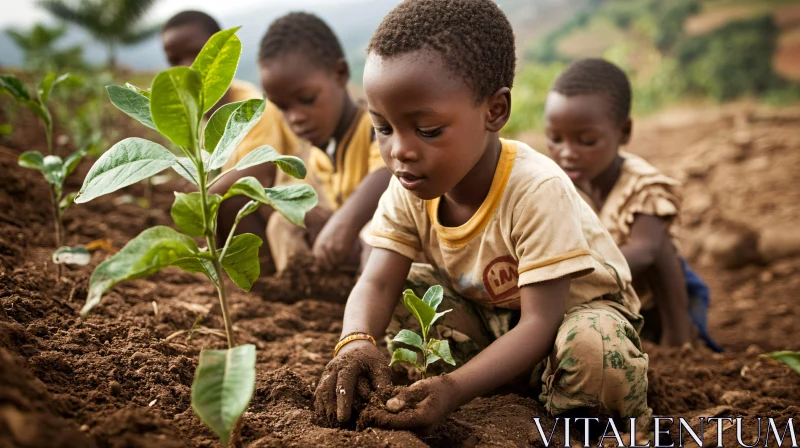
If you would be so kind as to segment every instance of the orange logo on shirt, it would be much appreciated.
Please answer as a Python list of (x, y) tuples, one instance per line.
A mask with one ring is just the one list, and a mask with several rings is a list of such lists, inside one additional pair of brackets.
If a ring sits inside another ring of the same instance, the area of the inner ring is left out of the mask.
[(503, 256), (495, 259), (488, 264), (484, 270), (483, 275), (483, 283), (493, 302), (500, 302), (519, 294), (518, 281), (519, 277), (518, 270), (518, 263), (512, 256)]

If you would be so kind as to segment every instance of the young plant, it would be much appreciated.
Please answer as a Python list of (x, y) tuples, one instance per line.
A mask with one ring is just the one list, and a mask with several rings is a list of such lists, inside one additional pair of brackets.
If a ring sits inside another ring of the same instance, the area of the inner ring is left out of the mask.
[[(266, 101), (257, 99), (228, 104), (219, 108), (203, 127), (203, 117), (223, 96), (232, 82), (241, 55), (241, 44), (234, 28), (216, 33), (205, 45), (191, 67), (175, 67), (159, 73), (154, 79), (149, 90), (143, 90), (131, 85), (107, 87), (113, 105), (143, 124), (161, 133), (181, 149), (184, 157), (177, 157), (161, 145), (141, 138), (128, 138), (116, 144), (99, 158), (88, 174), (76, 200), (82, 203), (148, 178), (170, 167), (195, 185), (199, 191), (186, 194), (176, 192), (171, 215), (179, 231), (170, 227), (160, 226), (145, 230), (113, 256), (97, 266), (90, 279), (87, 301), (81, 312), (83, 316), (100, 302), (102, 295), (120, 281), (144, 277), (170, 266), (206, 275), (217, 289), (228, 345), (228, 350), (202, 350), (192, 387), (192, 406), (197, 415), (227, 444), (232, 430), (248, 405), (255, 387), (255, 348), (253, 344), (237, 345), (228, 305), (223, 270), (242, 290), (249, 290), (260, 274), (258, 255), (262, 240), (253, 234), (234, 235), (236, 224), (263, 204), (271, 206), (292, 222), (302, 227), (305, 213), (317, 204), (317, 196), (308, 184), (264, 188), (254, 177), (245, 177), (234, 183), (225, 195), (209, 194), (209, 187), (221, 177), (211, 178), (210, 173), (224, 165), (244, 137), (262, 116)], [(240, 170), (270, 161), (295, 178), (304, 178), (307, 170), (300, 159), (281, 155), (267, 145), (255, 148), (232, 169)], [(223, 200), (240, 194), (251, 199), (237, 214), (233, 228), (221, 247), (215, 238), (218, 207)], [(200, 248), (193, 237), (204, 238), (206, 246)]]
[(422, 299), (416, 296), (412, 290), (408, 289), (403, 294), (403, 305), (419, 320), (422, 336), (404, 328), (394, 337), (393, 342), (399, 342), (418, 349), (421, 356), (421, 362), (418, 362), (418, 352), (403, 348), (396, 349), (393, 353), (390, 365), (403, 362), (411, 364), (419, 370), (424, 380), (426, 376), (429, 365), (441, 359), (451, 365), (456, 365), (452, 357), (448, 341), (433, 339), (429, 339), (429, 334), (433, 324), (440, 318), (452, 310), (447, 310), (439, 313), (435, 312), (443, 298), (443, 288), (437, 285), (428, 289)]
[(28, 151), (20, 155), (18, 162), (21, 167), (37, 170), (42, 173), (51, 190), (51, 197), (53, 209), (56, 245), (57, 249), (53, 256), (53, 261), (58, 267), (57, 277), (61, 278), (61, 264), (77, 264), (84, 265), (89, 262), (90, 254), (84, 247), (62, 247), (63, 231), (62, 217), (66, 209), (73, 203), (76, 193), (63, 197), (63, 186), (66, 179), (75, 169), (86, 153), (85, 149), (81, 149), (71, 154), (65, 159), (52, 154), (52, 120), (47, 103), (54, 87), (68, 79), (69, 75), (58, 76), (50, 72), (38, 86), (36, 98), (32, 97), (22, 82), (17, 78), (11, 75), (0, 75), (0, 89), (7, 91), (18, 101), (28, 107), (41, 118), (45, 125), (46, 135), (49, 155), (45, 156), (38, 151)]
[(800, 352), (786, 351), (778, 351), (763, 355), (761, 355), (771, 358), (780, 362), (786, 365), (796, 372), (796, 373), (800, 374)]

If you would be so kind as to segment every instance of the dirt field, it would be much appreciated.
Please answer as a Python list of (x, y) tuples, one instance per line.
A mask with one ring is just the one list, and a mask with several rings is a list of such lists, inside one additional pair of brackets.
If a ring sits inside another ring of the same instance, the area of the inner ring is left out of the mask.
[[(91, 269), (109, 254), (98, 250), (89, 267), (67, 269), (59, 283), (49, 259), (53, 246), (47, 187), (37, 173), (18, 168), (16, 158), (23, 150), (43, 148), (38, 128), (30, 127), (3, 142), (0, 154), (0, 334), (0, 447), (218, 447), (217, 438), (196, 418), (190, 407), (190, 387), (201, 347), (224, 347), (224, 337), (197, 331), (189, 341), (184, 333), (199, 317), (201, 327), (223, 328), (214, 288), (203, 278), (173, 270), (117, 286), (85, 321), (79, 318)], [(727, 351), (716, 355), (703, 348), (667, 349), (646, 345), (651, 360), (649, 399), (656, 415), (778, 417), (778, 422), (800, 417), (800, 375), (758, 354), (781, 349), (800, 350), (797, 326), (800, 321), (800, 258), (791, 255), (800, 213), (800, 109), (762, 110), (746, 104), (723, 108), (674, 110), (637, 124), (632, 150), (686, 183), (685, 213), (682, 217), (682, 248), (713, 289), (711, 329)], [(532, 416), (544, 415), (535, 398), (507, 395), (477, 399), (454, 414), (435, 435), (422, 439), (411, 433), (369, 429), (359, 431), (319, 427), (313, 415), (313, 389), (339, 336), (344, 299), (353, 279), (313, 272), (302, 266), (288, 276), (263, 278), (251, 294), (235, 292), (229, 300), (240, 342), (255, 344), (258, 350), (256, 393), (244, 418), (243, 441), (248, 447), (542, 446)], [(155, 187), (150, 210), (130, 204), (114, 205), (116, 194), (71, 208), (65, 216), (70, 245), (105, 238), (117, 249), (149, 225), (170, 225), (171, 190), (184, 187), (176, 181)], [(735, 444), (735, 430), (725, 427), (725, 444)], [(754, 420), (744, 431), (750, 441), (755, 440)], [(143, 194), (139, 186), (129, 188), (125, 193)], [(532, 135), (525, 139), (541, 147), (540, 140)], [(74, 177), (69, 189), (79, 188)]]

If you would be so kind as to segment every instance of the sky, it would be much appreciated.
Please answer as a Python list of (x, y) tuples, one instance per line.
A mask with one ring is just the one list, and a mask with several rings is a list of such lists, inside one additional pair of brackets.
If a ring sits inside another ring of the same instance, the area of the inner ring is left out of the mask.
[[(285, 0), (161, 0), (153, 7), (149, 20), (165, 20), (175, 13), (187, 9), (198, 9), (206, 12), (215, 17), (223, 17), (228, 15), (242, 13), (254, 8), (272, 5), (286, 5)], [(25, 28), (38, 21), (47, 21), (50, 15), (37, 6), (37, 0), (2, 0), (0, 8), (0, 28), (10, 26)], [(300, 8), (320, 5), (340, 3), (340, 0), (292, 0), (292, 5)]]

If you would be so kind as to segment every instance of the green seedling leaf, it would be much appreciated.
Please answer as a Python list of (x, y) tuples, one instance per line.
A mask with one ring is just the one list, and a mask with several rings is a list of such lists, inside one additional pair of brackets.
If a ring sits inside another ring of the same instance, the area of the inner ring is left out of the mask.
[(224, 133), (217, 144), (214, 148), (209, 164), (206, 167), (206, 172), (221, 168), (228, 160), (239, 144), (260, 119), (265, 109), (266, 100), (255, 99), (245, 101), (232, 113), (227, 122)]
[(60, 188), (63, 184), (64, 178), (64, 163), (60, 156), (49, 155), (43, 158), (43, 171), (45, 178), (50, 185)]
[(263, 145), (254, 149), (242, 158), (234, 168), (240, 170), (261, 164), (270, 162), (274, 163), (283, 171), (293, 177), (299, 179), (305, 178), (306, 174), (306, 166), (300, 158), (293, 156), (285, 156), (280, 154), (273, 148), (267, 145)]
[[(187, 194), (175, 192), (175, 200), (171, 209), (171, 215), (175, 223), (180, 230), (188, 235), (201, 237), (211, 233), (214, 229), (205, 229), (204, 224), (202, 201), (202, 196), (200, 192), (195, 192)], [(209, 194), (208, 197), (209, 206), (208, 211), (209, 215), (208, 222), (215, 222), (217, 212), (219, 205), (222, 200), (221, 196), (214, 194)]]
[[(437, 359), (435, 360), (441, 359), (447, 363), (454, 366), (456, 365), (451, 353), (448, 341), (432, 339), (428, 341), (428, 349)], [(435, 361), (428, 360), (428, 363), (435, 362)]]
[(146, 97), (149, 100), (151, 96), (151, 93), (149, 89), (142, 89), (130, 83), (126, 83), (124, 87), (141, 95)]
[(243, 206), (237, 214), (235, 221), (237, 224), (245, 217), (253, 213), (260, 207), (261, 203), (257, 201), (253, 200)]
[(121, 281), (141, 278), (152, 274), (168, 266), (185, 266), (193, 260), (208, 258), (207, 254), (199, 251), (195, 242), (192, 238), (182, 234), (169, 227), (163, 226), (158, 226), (145, 230), (127, 244), (116, 254), (97, 266), (90, 278), (87, 301), (80, 314), (85, 315), (95, 306), (99, 303), (104, 293)]
[(403, 302), (405, 307), (417, 318), (421, 325), (423, 337), (427, 335), (431, 324), (436, 316), (435, 310), (426, 303), (416, 296), (412, 290), (408, 289), (403, 294)]
[(230, 117), (245, 101), (240, 101), (238, 102), (230, 103), (223, 106), (216, 110), (207, 123), (204, 130), (204, 149), (209, 152), (216, 148), (225, 131), (228, 122)]
[(443, 299), (443, 290), (442, 286), (438, 285), (434, 285), (427, 290), (422, 300), (427, 304), (434, 310), (436, 310)]
[[(199, 181), (200, 177), (194, 164), (188, 157), (181, 157), (176, 159), (175, 165), (173, 165), (173, 169), (181, 176), (195, 185), (199, 187)], [(204, 151), (200, 151), (205, 165), (210, 157), (208, 153)]]
[(133, 90), (134, 89), (118, 86), (110, 85), (106, 87), (109, 98), (113, 105), (126, 114), (149, 128), (156, 130), (156, 126), (153, 122), (150, 109), (150, 99), (146, 96), (140, 93), (139, 89)]
[(91, 260), (91, 254), (85, 247), (81, 246), (69, 247), (65, 246), (60, 248), (53, 253), (52, 259), (55, 264), (64, 264), (79, 265), (83, 266), (88, 264)]
[(42, 81), (39, 85), (37, 91), (38, 96), (41, 104), (46, 105), (54, 87), (68, 79), (71, 76), (68, 74), (64, 74), (60, 76), (56, 77), (56, 73), (49, 73)]
[(259, 237), (252, 234), (245, 234), (237, 235), (233, 237), (222, 261), (222, 265), (225, 270), (233, 282), (243, 290), (249, 291), (253, 284), (258, 278), (260, 274), (260, 265), (258, 255), (259, 248), (263, 243)]
[(78, 194), (77, 192), (74, 192), (67, 195), (62, 198), (59, 204), (59, 208), (62, 214), (69, 206), (71, 206), (74, 202), (74, 201)]
[(800, 352), (784, 351), (778, 351), (776, 352), (770, 353), (762, 356), (766, 356), (776, 360), (788, 366), (793, 370), (799, 374), (800, 374)]
[(265, 189), (255, 178), (248, 176), (237, 181), (233, 184), (222, 200), (239, 195), (243, 195), (270, 206), (283, 215), (292, 223), (304, 227), (304, 217), (306, 212), (316, 206), (318, 199), (312, 187), (306, 184), (299, 185), (279, 186)]
[(254, 344), (247, 344), (227, 350), (203, 350), (200, 355), (200, 359), (191, 390), (192, 408), (205, 424), (223, 441), (223, 445), (227, 446), (231, 430), (247, 407), (255, 389), (255, 374), (256, 353)]
[(63, 170), (62, 174), (64, 178), (65, 178), (72, 174), (88, 151), (87, 147), (76, 151), (69, 155), (64, 161), (63, 166)]
[(428, 327), (429, 328), (431, 328), (433, 324), (437, 321), (443, 316), (453, 310), (446, 310), (442, 312), (440, 312), (435, 314)]
[(172, 141), (175, 145), (186, 148), (193, 148), (196, 141), (197, 131), (202, 114), (201, 103), (203, 85), (201, 77), (197, 71), (187, 67), (174, 67), (158, 74), (153, 81), (151, 91), (150, 110), (153, 122), (157, 130)]
[(44, 157), (40, 152), (36, 151), (27, 151), (19, 156), (18, 163), (21, 167), (38, 170), (39, 171), (44, 171)]
[[(188, 258), (177, 261), (174, 266), (191, 273), (202, 273), (217, 287), (219, 287), (219, 280), (214, 269), (212, 260), (205, 258)], [(205, 248), (200, 250), (201, 253), (207, 253)]]
[(403, 363), (403, 362), (411, 364), (417, 368), (417, 369), (422, 370), (417, 361), (417, 356), (416, 352), (407, 349), (401, 348), (394, 351), (389, 366), (393, 365), (397, 363)]
[(393, 339), (394, 342), (400, 342), (417, 348), (424, 351), (424, 345), (422, 337), (411, 331), (406, 329), (402, 329)]
[(204, 99), (203, 108), (204, 113), (212, 108), (226, 93), (235, 75), (242, 49), (241, 42), (235, 34), (239, 27), (235, 27), (215, 33), (206, 43), (190, 67), (200, 73), (203, 86), (203, 95)]
[(23, 82), (13, 75), (0, 75), (0, 89), (8, 92), (18, 100), (27, 102), (31, 100), (31, 96)]
[(87, 202), (95, 198), (115, 191), (154, 175), (176, 164), (176, 158), (172, 153), (162, 146), (150, 141), (135, 137), (125, 139), (115, 145), (97, 160), (85, 178), (83, 185), (75, 202), (80, 203)]
[(24, 104), (42, 120), (47, 128), (50, 129), (52, 125), (52, 119), (47, 109), (37, 102), (33, 101), (23, 101)]

